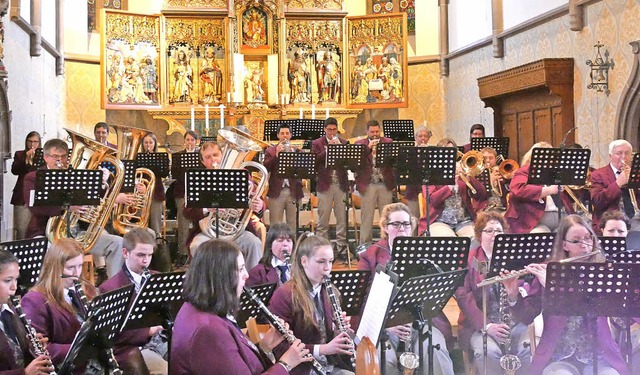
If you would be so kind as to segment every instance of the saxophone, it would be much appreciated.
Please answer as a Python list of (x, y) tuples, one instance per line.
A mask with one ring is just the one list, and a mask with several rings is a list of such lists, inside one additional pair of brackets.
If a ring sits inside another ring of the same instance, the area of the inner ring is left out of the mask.
[[(342, 318), (342, 311), (337, 299), (331, 283), (330, 276), (326, 276), (323, 281), (329, 297), (332, 306), (334, 321), (337, 326), (340, 333), (346, 333), (348, 334), (347, 330), (346, 325)], [(351, 341), (350, 357), (351, 365), (354, 370), (356, 366), (355, 349), (353, 341)]]
[[(20, 300), (17, 296), (10, 296), (11, 303), (12, 303), (21, 322), (25, 328), (26, 334), (33, 356), (36, 357), (43, 355), (50, 357), (49, 353), (39, 340), (36, 332), (32, 325), (30, 320), (26, 316), (21, 305)], [(53, 370), (49, 371), (48, 374), (53, 375), (57, 375), (54, 365), (50, 361), (49, 365)]]
[[(287, 342), (292, 343), (296, 340), (296, 338), (291, 331), (286, 328), (281, 322), (279, 318), (271, 312), (268, 309), (261, 299), (253, 292), (253, 290), (247, 287), (243, 287), (244, 291), (256, 305), (264, 314), (269, 322), (284, 338)], [(327, 374), (323, 366), (314, 358), (311, 363), (315, 372), (320, 375), (327, 375)], [(310, 353), (306, 355), (311, 357), (314, 356)]]
[[(511, 335), (510, 332), (505, 341), (501, 346), (504, 354), (500, 359), (500, 365), (506, 375), (513, 375), (522, 365), (518, 356), (510, 353), (511, 349)], [(500, 284), (499, 286), (499, 312), (502, 323), (508, 326), (510, 331), (513, 324), (513, 320), (510, 311), (506, 288)]]

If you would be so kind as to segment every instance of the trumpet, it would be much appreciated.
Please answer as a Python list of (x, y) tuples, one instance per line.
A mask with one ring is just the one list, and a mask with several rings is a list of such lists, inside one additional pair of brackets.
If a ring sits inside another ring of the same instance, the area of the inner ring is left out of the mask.
[[(11, 303), (12, 303), (21, 322), (25, 329), (27, 338), (28, 339), (31, 350), (34, 357), (38, 357), (42, 355), (50, 356), (46, 348), (42, 344), (40, 340), (38, 339), (36, 331), (31, 324), (31, 322), (26, 316), (21, 305), (20, 300), (16, 295), (10, 297)], [(48, 371), (48, 374), (53, 375), (57, 375), (54, 365), (50, 362), (51, 371)]]
[[(631, 202), (632, 203), (635, 214), (634, 216), (639, 214), (640, 212), (640, 211), (634, 189), (628, 188)], [(630, 175), (630, 170), (631, 168), (623, 159), (622, 164), (623, 169), (628, 174), (626, 175)]]
[[(477, 287), (483, 287), (491, 285), (505, 281), (514, 278), (518, 278), (525, 275), (531, 273), (525, 268), (517, 271), (511, 272), (506, 275), (500, 275), (489, 278), (482, 281), (477, 284)], [(559, 261), (559, 263), (567, 263), (583, 259), (588, 258), (595, 255), (601, 254), (601, 249), (597, 247), (597, 249), (587, 253), (573, 257), (564, 259)]]

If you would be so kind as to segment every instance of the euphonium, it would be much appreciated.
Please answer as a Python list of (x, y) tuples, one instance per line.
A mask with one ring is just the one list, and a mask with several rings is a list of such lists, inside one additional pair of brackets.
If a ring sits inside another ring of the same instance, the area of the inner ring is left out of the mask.
[(53, 243), (59, 239), (68, 237), (67, 228), (67, 215), (70, 228), (76, 229), (80, 221), (88, 224), (86, 231), (80, 231), (70, 236), (81, 243), (85, 252), (89, 252), (108, 221), (109, 215), (124, 180), (124, 167), (121, 161), (114, 156), (118, 151), (73, 131), (65, 129), (70, 134), (73, 144), (69, 167), (76, 169), (98, 169), (101, 162), (108, 162), (114, 165), (115, 171), (104, 194), (99, 205), (90, 207), (82, 213), (71, 212), (68, 216), (66, 212), (59, 216), (51, 217), (48, 222), (46, 230), (49, 241)]
[[(136, 186), (141, 183), (144, 187), (144, 193), (139, 192), (137, 188), (133, 191), (134, 204), (130, 205), (122, 204), (116, 204), (112, 214), (113, 218), (113, 227), (118, 233), (123, 234), (134, 228), (146, 228), (148, 224), (152, 199), (156, 181), (155, 175), (149, 168), (137, 168), (135, 172), (135, 180)], [(112, 125), (116, 130), (118, 139), (119, 157), (124, 160), (130, 160), (135, 159), (142, 140), (150, 132), (146, 130), (128, 126), (120, 125)]]
[[(249, 195), (249, 207), (253, 201), (260, 198), (267, 187), (269, 176), (267, 169), (261, 164), (251, 161), (244, 161), (252, 159), (256, 152), (262, 151), (261, 147), (250, 139), (236, 133), (222, 129), (218, 131), (218, 137), (222, 139), (225, 143), (222, 150), (223, 156), (219, 168), (222, 169), (241, 169), (250, 167), (256, 170), (259, 175), (254, 178), (258, 180), (257, 185), (251, 188)], [(238, 237), (246, 227), (251, 217), (252, 212), (251, 208), (245, 209), (220, 209), (217, 216), (213, 213), (199, 221), (199, 225), (202, 233), (212, 238), (216, 238), (216, 230), (219, 234), (219, 238), (223, 239), (232, 240)]]

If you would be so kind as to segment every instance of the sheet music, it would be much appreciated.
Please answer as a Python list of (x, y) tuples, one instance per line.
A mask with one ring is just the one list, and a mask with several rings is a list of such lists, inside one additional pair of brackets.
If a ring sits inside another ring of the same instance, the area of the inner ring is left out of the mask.
[(376, 296), (373, 298), (368, 298), (365, 306), (355, 340), (357, 344), (366, 336), (377, 345), (380, 333), (383, 326), (389, 303), (391, 299), (394, 287), (394, 283), (390, 279), (389, 274), (377, 272), (375, 276), (370, 289), (369, 296)]

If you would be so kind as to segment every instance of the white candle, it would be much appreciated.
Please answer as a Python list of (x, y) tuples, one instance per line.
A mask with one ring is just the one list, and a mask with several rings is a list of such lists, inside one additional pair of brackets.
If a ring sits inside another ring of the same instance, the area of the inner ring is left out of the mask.
[(423, 122), (423, 126), (426, 127), (427, 125), (427, 123), (426, 118)]
[(325, 118), (329, 118), (330, 116), (330, 112), (329, 108), (326, 108), (325, 111)]
[(207, 103), (205, 106), (205, 127), (208, 132), (209, 129), (209, 106)]
[(315, 116), (315, 104), (312, 104), (311, 107), (311, 118), (313, 119), (317, 118)]
[(222, 104), (219, 106), (220, 110), (220, 129), (224, 128), (224, 110), (225, 106)]
[(286, 96), (285, 94), (281, 94), (281, 102), (283, 103), (281, 103), (283, 106), (286, 105)]
[(227, 92), (227, 102), (231, 102), (231, 92)]
[(192, 106), (190, 111), (191, 117), (191, 130), (194, 131), (195, 129), (195, 110), (193, 106)]
[(299, 109), (299, 118), (302, 119), (303, 119), (303, 109), (301, 106)]

